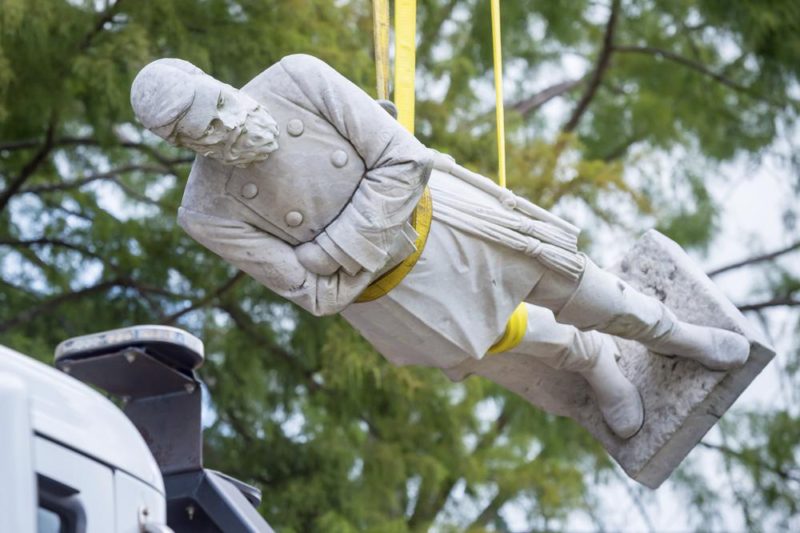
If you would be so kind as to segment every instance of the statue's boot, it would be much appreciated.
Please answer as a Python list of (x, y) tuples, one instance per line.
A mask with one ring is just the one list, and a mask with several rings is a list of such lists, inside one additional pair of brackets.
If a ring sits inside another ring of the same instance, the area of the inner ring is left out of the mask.
[(555, 315), (559, 322), (572, 325), (582, 330), (594, 330), (639, 342), (655, 353), (692, 359), (713, 370), (726, 370), (743, 365), (747, 359), (750, 351), (749, 341), (743, 336), (733, 332), (717, 328), (699, 326), (678, 320), (674, 313), (656, 298), (642, 294), (623, 281), (587, 260), (585, 270), (576, 290), (567, 302)]
[(605, 421), (615, 434), (622, 438), (630, 438), (642, 427), (644, 414), (641, 397), (637, 389), (622, 373), (617, 364), (617, 346), (610, 336), (593, 331), (583, 332), (573, 327), (557, 323), (550, 309), (528, 305), (528, 328), (522, 340), (511, 352), (527, 354), (555, 369), (577, 372), (589, 382)]

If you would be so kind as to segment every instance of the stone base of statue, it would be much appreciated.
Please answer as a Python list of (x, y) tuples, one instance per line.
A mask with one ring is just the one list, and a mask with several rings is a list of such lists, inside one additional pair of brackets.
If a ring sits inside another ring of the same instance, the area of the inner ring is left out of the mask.
[(640, 291), (657, 297), (676, 313), (679, 319), (695, 324), (723, 328), (741, 333), (751, 341), (751, 354), (743, 367), (727, 372), (709, 370), (694, 361), (652, 354), (636, 342), (618, 340), (621, 353), (619, 364), (623, 372), (640, 391), (644, 403), (645, 419), (643, 428), (631, 439), (623, 440), (615, 436), (606, 425), (594, 402), (589, 386), (578, 374), (555, 370), (528, 356), (509, 354), (493, 355), (459, 366), (457, 372), (447, 371), (452, 379), (461, 380), (472, 374), (483, 376), (520, 395), (532, 404), (552, 413), (573, 418), (597, 438), (631, 478), (651, 488), (657, 488), (674, 470), (775, 355), (769, 344), (676, 243), (655, 231), (650, 231), (641, 238), (612, 271)]

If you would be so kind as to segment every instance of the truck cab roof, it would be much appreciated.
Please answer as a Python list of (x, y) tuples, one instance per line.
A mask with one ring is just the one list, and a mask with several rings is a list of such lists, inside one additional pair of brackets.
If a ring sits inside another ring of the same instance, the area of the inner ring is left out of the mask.
[(0, 345), (0, 374), (7, 373), (15, 376), (25, 383), (31, 403), (31, 423), (36, 434), (72, 449), (116, 469), (122, 470), (148, 484), (164, 495), (163, 480), (157, 464), (149, 448), (136, 428), (120, 410), (108, 399), (88, 386), (56, 369), (10, 349)]

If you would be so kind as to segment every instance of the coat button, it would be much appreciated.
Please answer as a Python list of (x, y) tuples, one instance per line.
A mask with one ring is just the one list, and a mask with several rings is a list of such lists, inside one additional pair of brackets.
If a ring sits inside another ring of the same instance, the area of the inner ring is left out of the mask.
[(303, 221), (303, 216), (300, 212), (296, 211), (289, 211), (285, 216), (285, 221), (288, 226), (293, 227), (299, 226)]
[(347, 164), (348, 159), (348, 155), (342, 150), (335, 150), (331, 155), (331, 162), (336, 168), (341, 168)]
[(247, 183), (242, 186), (241, 193), (242, 197), (247, 199), (251, 199), (258, 195), (258, 187), (253, 183)]
[(299, 119), (291, 119), (287, 125), (287, 132), (292, 136), (296, 137), (301, 135), (304, 130), (304, 126), (303, 122)]

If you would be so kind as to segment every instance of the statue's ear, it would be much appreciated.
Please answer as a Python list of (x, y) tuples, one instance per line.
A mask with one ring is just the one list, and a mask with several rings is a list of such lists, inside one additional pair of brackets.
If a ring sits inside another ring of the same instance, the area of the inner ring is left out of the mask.
[(397, 119), (398, 115), (398, 111), (395, 104), (389, 100), (383, 99), (377, 99), (377, 103), (395, 119)]

